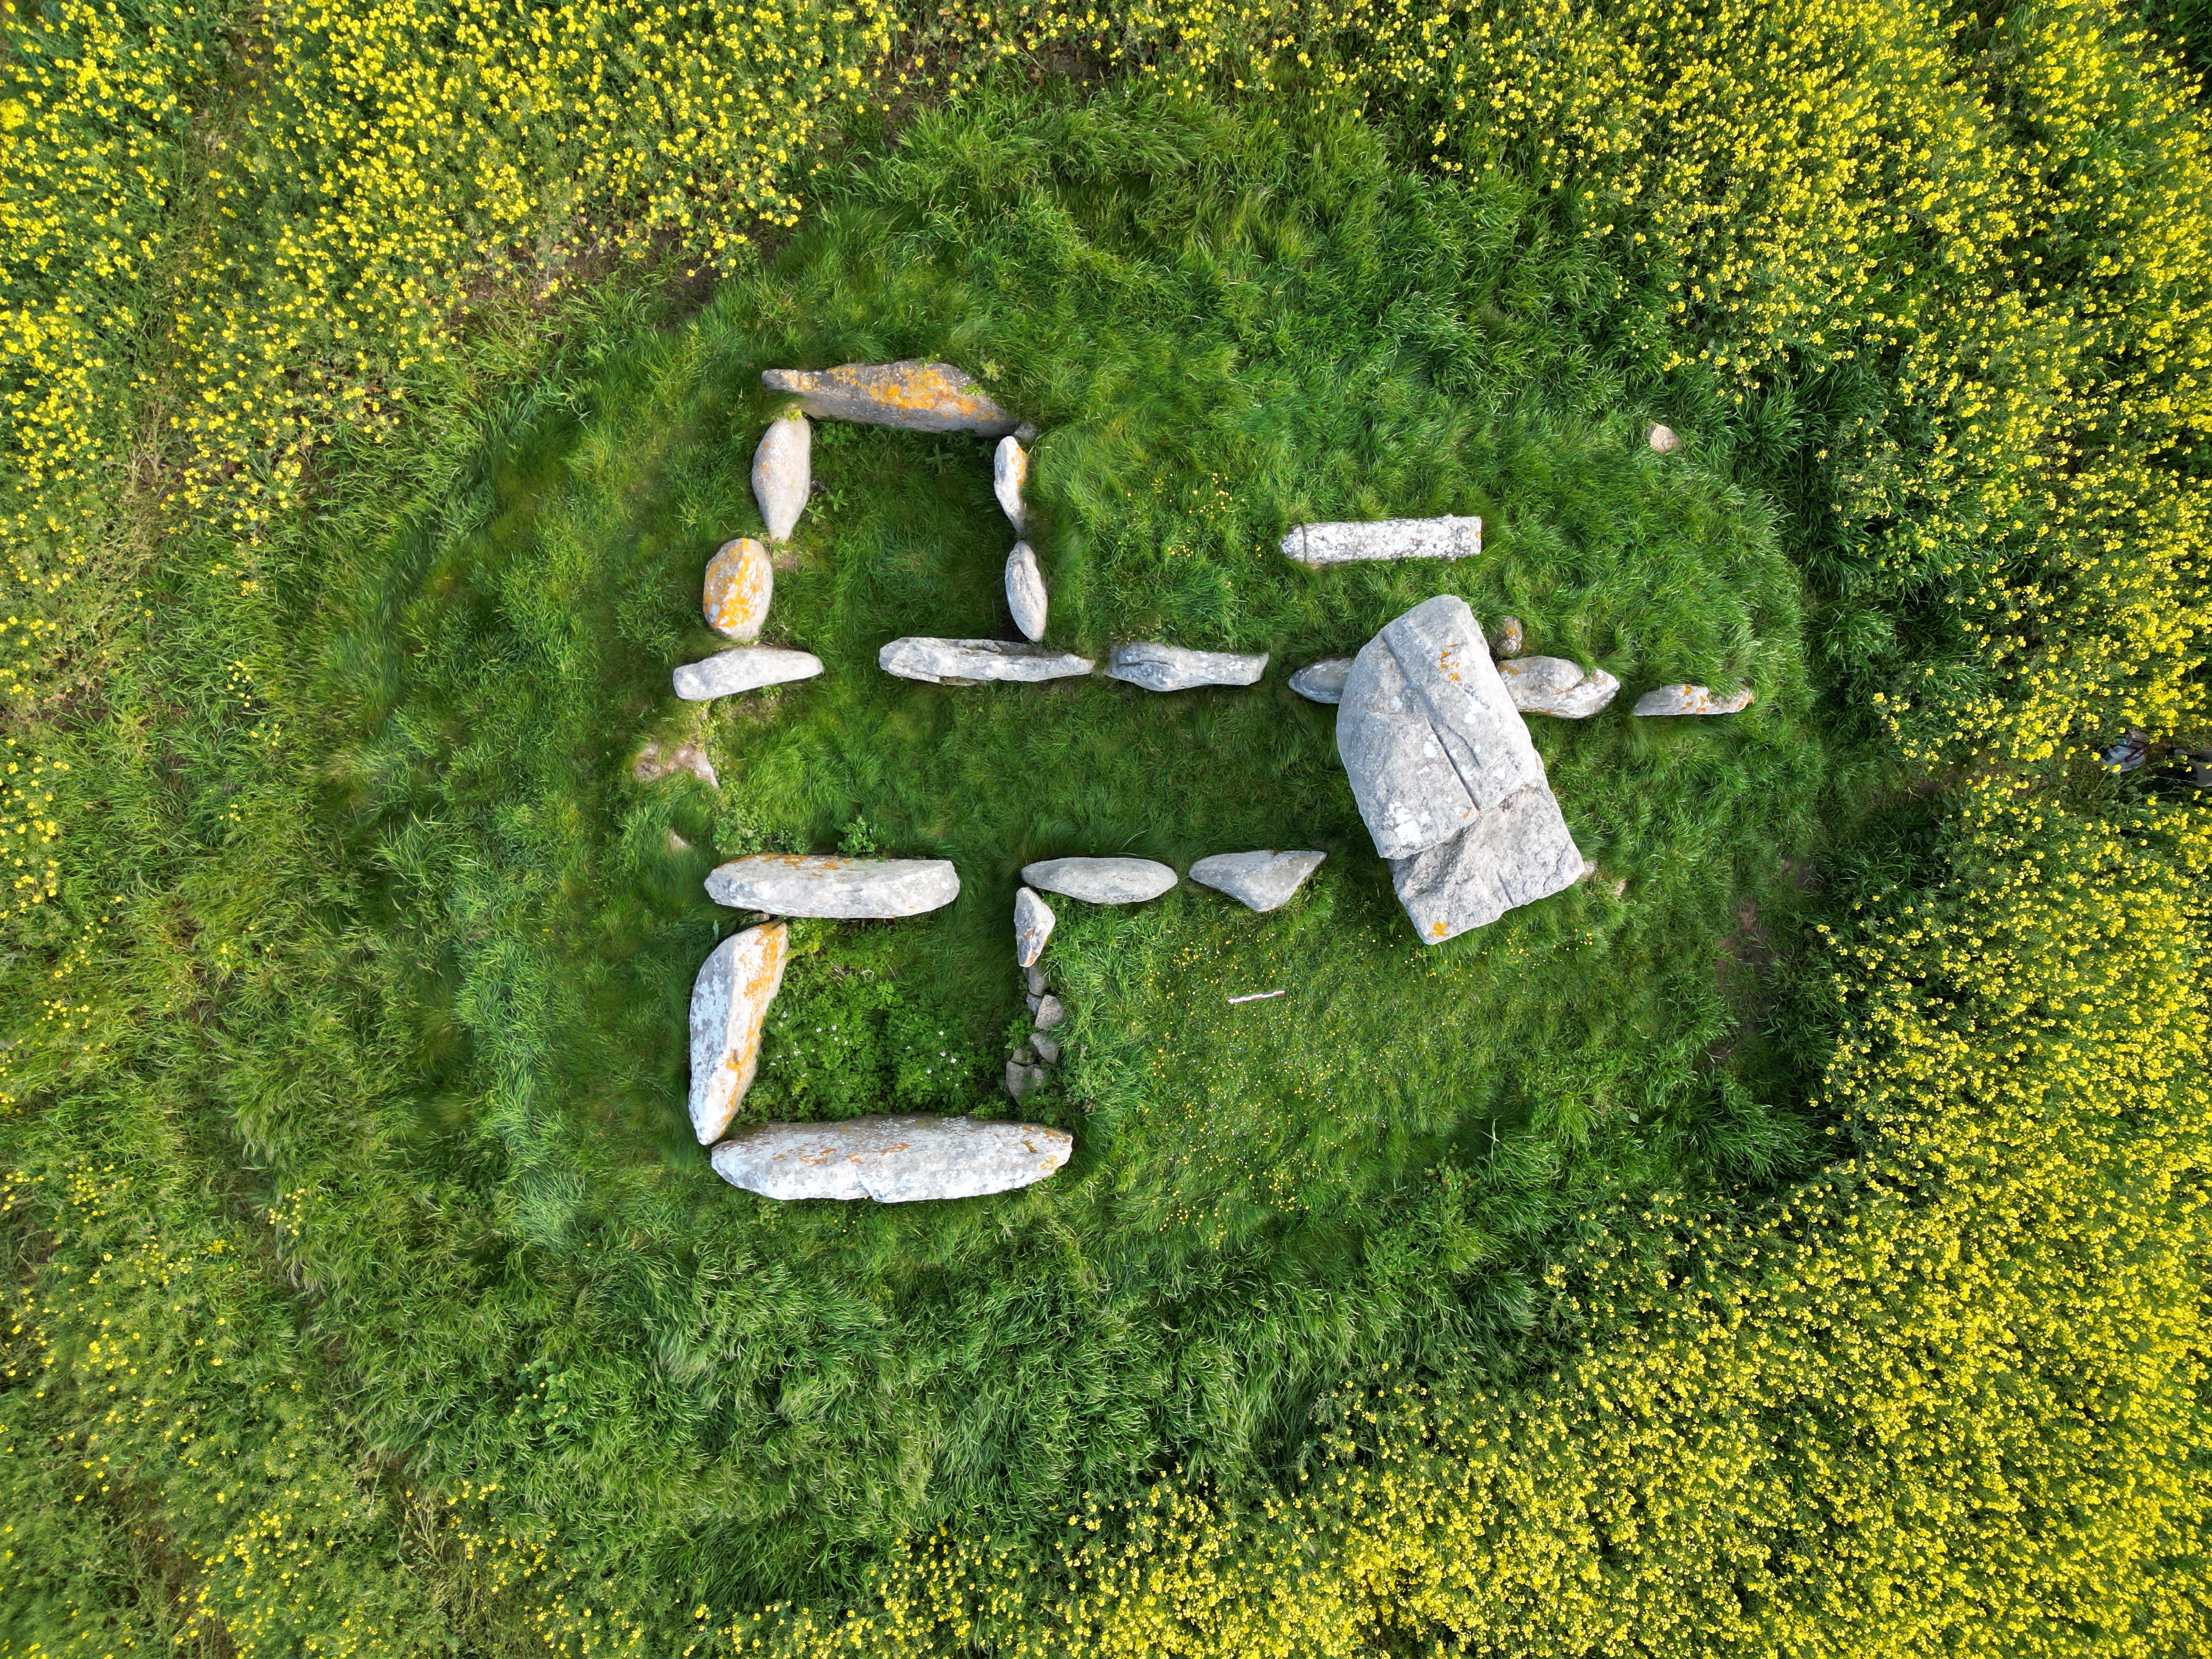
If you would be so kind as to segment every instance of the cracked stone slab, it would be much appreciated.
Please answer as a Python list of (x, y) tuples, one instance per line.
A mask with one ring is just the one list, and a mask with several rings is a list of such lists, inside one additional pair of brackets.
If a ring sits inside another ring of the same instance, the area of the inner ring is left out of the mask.
[(1271, 849), (1204, 857), (1191, 865), (1189, 879), (1231, 896), (1255, 912), (1268, 913), (1286, 902), (1328, 854), (1312, 850), (1280, 852)]
[(721, 942), (708, 957), (695, 979), (689, 1014), (690, 1071), (688, 1111), (698, 1142), (708, 1146), (720, 1137), (737, 1112), (757, 1072), (765, 1016), (780, 988), (788, 956), (788, 931), (781, 921), (744, 930)]
[(1481, 553), (1482, 520), (1474, 516), (1443, 516), (1435, 518), (1310, 524), (1295, 526), (1283, 538), (1279, 549), (1286, 557), (1310, 567), (1323, 567), (1356, 562), (1416, 559), (1461, 559)]
[(658, 742), (647, 742), (641, 749), (633, 765), (632, 775), (638, 782), (653, 782), (680, 772), (687, 772), (711, 787), (719, 787), (719, 778), (704, 748), (696, 741), (688, 741), (665, 750)]
[(879, 668), (896, 677), (929, 683), (962, 684), (995, 682), (1035, 683), (1089, 674), (1096, 669), (1094, 661), (1070, 653), (1051, 652), (1032, 643), (987, 639), (957, 639), (908, 636), (888, 642), (878, 653)]
[(848, 858), (838, 855), (762, 854), (725, 862), (708, 874), (705, 884), (708, 897), (720, 905), (778, 915), (845, 920), (896, 919), (933, 911), (952, 902), (961, 889), (957, 870), (949, 860)]
[(1584, 878), (1585, 864), (1549, 788), (1533, 785), (1479, 812), (1464, 830), (1444, 842), (1412, 856), (1389, 860), (1397, 896), (1424, 943), (1437, 944), (1494, 921), (1507, 911), (1562, 891)]
[(1245, 686), (1256, 684), (1264, 675), (1269, 655), (1196, 651), (1157, 642), (1138, 642), (1114, 647), (1107, 677), (1163, 694), (1208, 685)]
[(1024, 866), (1021, 878), (1029, 886), (1092, 903), (1121, 904), (1142, 902), (1163, 895), (1176, 886), (1178, 878), (1173, 868), (1156, 861), (1130, 857), (1070, 858), (1039, 861)]
[(1537, 713), (1568, 719), (1586, 719), (1605, 708), (1620, 691), (1619, 680), (1600, 669), (1585, 673), (1578, 663), (1561, 658), (1539, 655), (1516, 658), (1497, 663), (1498, 672), (1514, 704), (1522, 714)]
[(1678, 684), (1658, 687), (1640, 696), (1632, 709), (1633, 716), (1658, 717), (1731, 714), (1743, 710), (1754, 701), (1755, 694), (1748, 686), (1725, 696), (1717, 696), (1705, 686), (1690, 684)]
[(716, 1174), (732, 1184), (769, 1199), (874, 1200), (884, 1204), (975, 1197), (1018, 1188), (1048, 1177), (1065, 1164), (1073, 1150), (1070, 1134), (1036, 1124), (998, 1122), (961, 1117), (883, 1115), (825, 1123), (771, 1123), (745, 1132), (714, 1147), (710, 1159)]
[(769, 541), (787, 541), (806, 504), (811, 490), (811, 425), (803, 414), (793, 413), (772, 422), (757, 447), (751, 471), (751, 484)]
[(1334, 658), (1314, 663), (1292, 673), (1287, 684), (1293, 692), (1316, 703), (1332, 706), (1340, 703), (1346, 680), (1354, 663), (1352, 658)]
[(764, 371), (762, 380), (769, 390), (795, 397), (806, 415), (930, 433), (967, 431), (994, 438), (1015, 434), (1022, 423), (981, 391), (964, 371), (948, 363), (902, 360), (882, 364), (848, 363), (825, 370), (774, 369)]
[(810, 678), (823, 672), (822, 660), (810, 653), (769, 647), (740, 646), (696, 663), (680, 665), (673, 672), (672, 683), (676, 696), (687, 701), (702, 702), (775, 684)]

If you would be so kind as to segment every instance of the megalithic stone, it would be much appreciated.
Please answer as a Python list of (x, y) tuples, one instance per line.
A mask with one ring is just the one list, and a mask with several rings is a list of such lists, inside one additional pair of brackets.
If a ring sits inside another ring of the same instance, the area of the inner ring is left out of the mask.
[(763, 384), (771, 390), (795, 396), (806, 415), (933, 433), (968, 431), (994, 438), (1015, 434), (1021, 423), (981, 390), (963, 370), (946, 363), (903, 360), (886, 364), (847, 364), (826, 370), (770, 369), (763, 373)]
[(1617, 678), (1601, 669), (1584, 673), (1579, 664), (1558, 657), (1528, 656), (1498, 662), (1498, 672), (1516, 708), (1524, 713), (1540, 713), (1567, 719), (1586, 719), (1607, 707), (1620, 690)]
[(902, 1115), (864, 1117), (834, 1122), (766, 1124), (723, 1142), (710, 1154), (714, 1172), (732, 1184), (772, 1200), (872, 1200), (885, 1203), (976, 1197), (1024, 1187), (1050, 1176), (1066, 1163), (1073, 1146), (1070, 1134), (1036, 1124), (988, 1121), (971, 1118)]
[(775, 922), (745, 930), (723, 941), (709, 956), (696, 978), (690, 1006), (689, 1030), (690, 1054), (690, 1115), (698, 1143), (708, 1146), (720, 1137), (737, 1112), (758, 1069), (764, 1018), (780, 988), (788, 954), (788, 933), (784, 923)]
[(1026, 537), (1028, 530), (1024, 493), (1028, 471), (1028, 455), (1017, 438), (1010, 435), (1000, 439), (994, 456), (994, 487), (995, 495), (1018, 536)]
[(848, 858), (836, 855), (762, 854), (728, 861), (716, 867), (705, 880), (708, 896), (718, 904), (780, 915), (848, 920), (901, 918), (933, 911), (954, 902), (961, 887), (956, 868), (949, 860)]
[(803, 414), (792, 413), (773, 421), (757, 447), (751, 474), (753, 489), (769, 541), (781, 542), (789, 539), (811, 493), (811, 426)]

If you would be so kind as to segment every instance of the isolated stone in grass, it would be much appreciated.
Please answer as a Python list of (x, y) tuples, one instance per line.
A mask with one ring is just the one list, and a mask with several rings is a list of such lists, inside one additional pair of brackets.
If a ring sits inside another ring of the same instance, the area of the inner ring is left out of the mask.
[(686, 742), (665, 750), (658, 742), (649, 742), (642, 746), (633, 765), (632, 773), (637, 782), (652, 782), (679, 772), (688, 772), (711, 787), (719, 787), (719, 779), (704, 749), (697, 742)]
[(1493, 659), (1501, 660), (1519, 656), (1523, 649), (1525, 635), (1522, 623), (1518, 617), (1507, 616), (1500, 618), (1495, 629), (1488, 633), (1487, 641)]
[(751, 483), (769, 541), (787, 541), (807, 502), (811, 489), (811, 426), (804, 415), (792, 411), (771, 422), (757, 448), (751, 472)]
[(994, 455), (994, 492), (1018, 535), (1025, 537), (1029, 533), (1023, 494), (1028, 471), (1028, 455), (1017, 437), (1011, 434), (1000, 439)]
[(1613, 699), (1620, 689), (1618, 679), (1600, 669), (1585, 673), (1578, 664), (1558, 657), (1530, 656), (1498, 662), (1498, 672), (1516, 708), (1523, 713), (1540, 713), (1568, 719), (1585, 719), (1602, 709)]
[(676, 696), (688, 701), (702, 702), (775, 684), (811, 678), (823, 672), (823, 662), (810, 653), (775, 647), (745, 646), (731, 648), (699, 662), (678, 666), (672, 678)]
[(1057, 920), (1053, 911), (1033, 890), (1025, 885), (1018, 890), (1014, 905), (1014, 924), (1018, 963), (1025, 969), (1030, 968), (1041, 956)]
[(1632, 714), (1640, 717), (1660, 717), (1728, 714), (1740, 712), (1753, 702), (1755, 694), (1748, 686), (1726, 696), (1717, 696), (1705, 686), (1690, 684), (1676, 684), (1656, 688), (1640, 696), (1632, 708)]
[(1654, 424), (1647, 431), (1647, 442), (1653, 451), (1663, 454), (1674, 453), (1680, 447), (1682, 441), (1674, 429), (1665, 424)]
[(1036, 999), (1033, 1009), (1033, 1022), (1040, 1030), (1049, 1030), (1060, 1024), (1065, 1018), (1065, 1007), (1055, 995), (1045, 994)]
[(1066, 858), (1035, 862), (1024, 867), (1021, 878), (1030, 886), (1093, 903), (1120, 904), (1143, 902), (1172, 890), (1179, 878), (1170, 866), (1152, 860), (1129, 857), (1099, 858)]
[(708, 896), (718, 904), (778, 915), (848, 920), (900, 918), (933, 911), (953, 902), (961, 887), (955, 866), (948, 860), (848, 858), (837, 855), (761, 854), (726, 862), (709, 873), (705, 884)]
[(1095, 662), (1070, 653), (1049, 652), (1032, 643), (987, 639), (951, 639), (908, 635), (887, 643), (879, 650), (878, 663), (884, 672), (908, 679), (946, 684), (971, 684), (989, 682), (1033, 683), (1088, 674), (1095, 671)]
[(1299, 696), (1325, 706), (1340, 703), (1345, 681), (1353, 664), (1352, 658), (1334, 658), (1312, 664), (1292, 673), (1288, 682), (1290, 689)]
[(690, 1008), (690, 1079), (688, 1109), (699, 1144), (710, 1145), (722, 1134), (738, 1109), (758, 1069), (763, 1028), (768, 1010), (780, 988), (788, 955), (787, 930), (781, 922), (749, 928), (721, 942), (709, 956), (696, 977)]
[(1114, 647), (1107, 677), (1158, 692), (1170, 692), (1210, 685), (1245, 686), (1257, 683), (1264, 674), (1268, 659), (1267, 653), (1247, 654), (1196, 651), (1156, 642), (1138, 642)]
[(1475, 620), (1463, 599), (1445, 594), (1423, 603), (1388, 624), (1358, 655), (1346, 684), (1337, 720), (1337, 742), (1358, 807), (1382, 857), (1407, 858), (1458, 834), (1476, 815), (1527, 787), (1545, 787), (1544, 773), (1524, 723), (1500, 679)]
[(740, 538), (723, 544), (706, 569), (702, 608), (709, 628), (735, 641), (750, 641), (757, 639), (766, 621), (773, 595), (774, 569), (767, 548), (750, 538)]
[(794, 395), (808, 416), (933, 433), (968, 431), (994, 438), (1015, 434), (1021, 423), (980, 390), (966, 373), (951, 364), (903, 360), (884, 364), (847, 364), (826, 370), (770, 369), (763, 373), (763, 384), (772, 391)]
[(1034, 550), (1026, 540), (1017, 540), (1005, 565), (1004, 582), (1007, 605), (1018, 630), (1031, 642), (1041, 639), (1046, 629), (1048, 606), (1048, 591)]
[(1285, 556), (1315, 568), (1367, 560), (1459, 559), (1480, 554), (1482, 523), (1479, 517), (1443, 516), (1436, 518), (1301, 525), (1288, 532), (1279, 545)]
[(975, 1197), (1024, 1187), (1054, 1174), (1073, 1153), (1071, 1135), (1036, 1124), (994, 1122), (963, 1117), (866, 1116), (837, 1122), (767, 1124), (744, 1132), (715, 1146), (710, 1158), (716, 1174), (737, 1187), (775, 1200), (871, 1198), (884, 1203)]
[(1548, 788), (1540, 784), (1528, 787), (1478, 812), (1468, 827), (1444, 842), (1413, 856), (1389, 860), (1396, 892), (1422, 941), (1434, 945), (1494, 921), (1506, 911), (1564, 890), (1583, 878), (1584, 861)]
[(1188, 872), (1192, 880), (1233, 896), (1255, 912), (1267, 913), (1285, 904), (1327, 855), (1320, 851), (1276, 852), (1271, 849), (1210, 856), (1194, 862)]

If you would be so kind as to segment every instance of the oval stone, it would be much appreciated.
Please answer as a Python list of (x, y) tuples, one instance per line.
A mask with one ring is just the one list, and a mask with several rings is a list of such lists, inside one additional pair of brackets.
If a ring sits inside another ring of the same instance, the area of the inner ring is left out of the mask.
[(716, 867), (705, 880), (708, 895), (717, 904), (781, 915), (847, 920), (901, 918), (933, 911), (953, 902), (961, 889), (956, 867), (948, 860), (848, 858), (841, 855), (762, 854), (726, 862)]
[(1270, 912), (1289, 901), (1307, 877), (1326, 859), (1326, 853), (1312, 850), (1279, 852), (1270, 849), (1243, 853), (1213, 855), (1196, 860), (1189, 868), (1189, 879), (1235, 897), (1256, 913)]
[(789, 538), (811, 493), (811, 426), (803, 414), (793, 413), (772, 422), (757, 447), (751, 471), (752, 486), (769, 541), (781, 542)]
[(676, 668), (672, 681), (676, 696), (687, 701), (702, 702), (775, 684), (804, 679), (821, 674), (823, 665), (818, 658), (808, 653), (775, 647), (743, 645), (698, 662)]
[(742, 537), (725, 544), (710, 562), (705, 574), (702, 611), (709, 627), (726, 637), (744, 642), (757, 639), (767, 618), (773, 594), (774, 569), (767, 550), (758, 541)]
[(1017, 627), (1030, 641), (1040, 641), (1046, 629), (1048, 606), (1048, 592), (1034, 550), (1026, 540), (1018, 541), (1008, 556), (1005, 568), (1005, 588), (1008, 606)]
[(714, 1172), (733, 1185), (773, 1200), (872, 1200), (885, 1203), (974, 1197), (1018, 1188), (1046, 1178), (1065, 1164), (1073, 1148), (1070, 1134), (1036, 1124), (985, 1121), (968, 1117), (867, 1116), (839, 1122), (763, 1125), (722, 1142), (710, 1154)]
[(788, 954), (788, 930), (781, 921), (741, 931), (715, 947), (696, 975), (690, 1006), (689, 1028), (690, 1058), (689, 1113), (699, 1144), (710, 1145), (724, 1133), (757, 1073), (764, 1018), (780, 988)]
[(1754, 701), (1754, 692), (1748, 686), (1726, 696), (1717, 696), (1704, 685), (1686, 683), (1661, 686), (1640, 696), (1631, 712), (1638, 717), (1657, 717), (1729, 714), (1742, 711)]
[(1179, 879), (1172, 867), (1155, 861), (1131, 857), (1064, 858), (1035, 862), (1024, 867), (1021, 878), (1030, 886), (1093, 903), (1118, 904), (1142, 902), (1158, 896), (1173, 888)]
[(1000, 439), (994, 455), (994, 489), (997, 499), (1019, 537), (1026, 535), (1028, 530), (1023, 493), (1028, 471), (1028, 455), (1015, 435), (1009, 435)]

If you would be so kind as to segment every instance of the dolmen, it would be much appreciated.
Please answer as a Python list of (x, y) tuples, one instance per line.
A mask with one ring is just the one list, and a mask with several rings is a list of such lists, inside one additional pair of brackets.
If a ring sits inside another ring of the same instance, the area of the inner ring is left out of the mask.
[(1339, 703), (1336, 739), (1359, 810), (1379, 853), (1391, 866), (1396, 893), (1424, 942), (1435, 945), (1574, 884), (1584, 874), (1584, 861), (1565, 825), (1524, 722), (1499, 676), (1480, 629), (1465, 601), (1445, 594), (1419, 605), (1388, 624), (1355, 658)]
[(781, 921), (744, 930), (718, 945), (696, 975), (690, 1006), (689, 1026), (690, 1066), (689, 1113), (699, 1144), (710, 1145), (721, 1136), (736, 1114), (758, 1070), (763, 1032), (769, 1008), (780, 989), (788, 956), (788, 931)]
[(883, 1204), (975, 1197), (1024, 1187), (1048, 1177), (1066, 1164), (1073, 1146), (1069, 1133), (1035, 1124), (919, 1115), (878, 1115), (822, 1123), (769, 1123), (744, 1132), (714, 1147), (710, 1160), (716, 1173), (732, 1184), (773, 1200), (873, 1200)]
[(1267, 849), (1249, 852), (1212, 855), (1194, 861), (1188, 871), (1190, 880), (1234, 897), (1255, 912), (1266, 914), (1286, 903), (1305, 880), (1326, 859), (1326, 853), (1314, 849), (1283, 852)]
[(1159, 896), (1176, 886), (1178, 878), (1173, 867), (1155, 861), (1127, 856), (1071, 857), (1031, 862), (1022, 869), (1022, 880), (1029, 888), (1056, 893), (1087, 902), (1108, 905), (1140, 903)]
[(1523, 714), (1538, 713), (1565, 719), (1587, 719), (1606, 708), (1620, 690), (1618, 678), (1601, 669), (1586, 672), (1575, 661), (1557, 657), (1534, 655), (1498, 661), (1496, 665), (1513, 704)]
[(1754, 693), (1748, 686), (1725, 696), (1717, 695), (1705, 686), (1692, 684), (1678, 684), (1658, 687), (1640, 696), (1632, 708), (1632, 715), (1642, 718), (1720, 715), (1740, 713), (1754, 701)]
[(681, 665), (673, 671), (672, 687), (678, 697), (692, 702), (704, 702), (773, 685), (813, 678), (823, 672), (823, 664), (812, 653), (792, 649), (758, 646), (738, 646), (696, 663)]
[(706, 878), (706, 893), (714, 902), (729, 908), (786, 916), (846, 920), (890, 920), (927, 913), (953, 902), (961, 889), (956, 868), (950, 860), (850, 858), (839, 855), (760, 854), (719, 865)]

